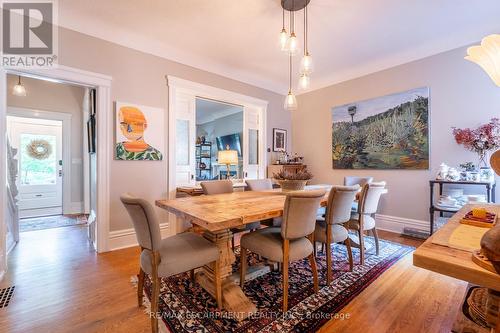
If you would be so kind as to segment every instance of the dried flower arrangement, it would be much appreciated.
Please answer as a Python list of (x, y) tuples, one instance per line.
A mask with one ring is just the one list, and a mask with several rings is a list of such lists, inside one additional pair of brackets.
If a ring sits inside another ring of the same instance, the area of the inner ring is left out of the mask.
[(462, 145), (467, 149), (478, 154), (479, 158), (480, 166), (487, 166), (486, 156), (489, 151), (500, 149), (500, 120), (497, 118), (492, 118), (489, 123), (482, 125), (475, 129), (466, 128), (462, 129), (453, 127), (452, 132), (457, 143)]
[(309, 180), (313, 178), (313, 176), (309, 171), (305, 170), (301, 170), (295, 173), (288, 172), (284, 170), (279, 171), (281, 172), (275, 173), (273, 174), (273, 178), (277, 180)]

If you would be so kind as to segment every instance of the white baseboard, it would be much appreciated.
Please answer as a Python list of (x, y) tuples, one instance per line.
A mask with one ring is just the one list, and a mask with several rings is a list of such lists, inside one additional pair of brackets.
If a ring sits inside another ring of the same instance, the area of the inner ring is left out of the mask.
[[(137, 246), (138, 244), (135, 231), (132, 227), (129, 229), (125, 229), (113, 231), (109, 232), (109, 238), (108, 245), (110, 251), (117, 250), (130, 247)], [(167, 223), (160, 224), (160, 230), (162, 239), (171, 235), (171, 232), (168, 221)]]
[(19, 210), (19, 218), (26, 218), (39, 217), (57, 215), (61, 215), (62, 213), (62, 207), (60, 206), (58, 207), (37, 208), (35, 209), (25, 209)]
[(420, 231), (429, 232), (429, 222), (427, 221), (418, 220), (399, 217), (386, 215), (376, 214), (375, 216), (377, 228), (378, 229), (398, 233), (403, 233), (404, 228), (410, 228), (415, 229)]

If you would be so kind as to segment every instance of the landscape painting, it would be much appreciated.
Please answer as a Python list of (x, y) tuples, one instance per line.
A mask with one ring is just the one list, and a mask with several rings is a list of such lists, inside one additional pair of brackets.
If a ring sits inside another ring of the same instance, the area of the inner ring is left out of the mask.
[(332, 161), (333, 169), (429, 169), (429, 87), (412, 90), (336, 107), (332, 108)]

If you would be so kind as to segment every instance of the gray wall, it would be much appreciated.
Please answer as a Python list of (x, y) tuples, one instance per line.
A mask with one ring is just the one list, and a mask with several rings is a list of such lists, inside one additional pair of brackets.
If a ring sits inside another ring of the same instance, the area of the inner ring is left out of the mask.
[(71, 123), (71, 157), (72, 161), (71, 166), (71, 201), (75, 203), (83, 202), (83, 148), (82, 144), (83, 136), (83, 124), (82, 126), (84, 88), (67, 84), (63, 84), (23, 77), (22, 82), (25, 87), (27, 92), (27, 96), (22, 97), (11, 94), (12, 88), (17, 83), (18, 77), (8, 74), (7, 81), (8, 88), (7, 101), (8, 106), (67, 113), (72, 114)]
[[(111, 97), (112, 101), (122, 101), (142, 105), (163, 108), (165, 112), (165, 138), (168, 137), (167, 125), (168, 115), (168, 88), (166, 84), (165, 75), (170, 75), (269, 101), (267, 117), (267, 147), (272, 145), (272, 127), (291, 129), (291, 115), (283, 109), (282, 104), (284, 96), (276, 93), (221, 76), (148, 54), (60, 27), (59, 32), (59, 63), (63, 65), (112, 76)], [(110, 161), (110, 231), (132, 228), (132, 224), (129, 217), (119, 199), (120, 193), (131, 192), (146, 199), (152, 203), (156, 200), (167, 196), (167, 147), (164, 147), (165, 157), (163, 161)], [(160, 209), (156, 209), (163, 223), (166, 219), (166, 213)]]
[[(383, 198), (381, 205), (381, 214), (420, 220), (428, 220), (429, 192), (428, 180), (433, 179), (441, 161), (454, 166), (466, 161), (477, 161), (477, 156), (456, 144), (451, 133), (451, 127), (473, 127), (486, 122), (493, 117), (500, 117), (500, 90), (489, 78), (480, 67), (464, 59), (466, 48), (464, 47), (338, 84), (298, 96), (299, 109), (292, 113), (292, 140), (294, 149), (305, 156), (305, 162), (315, 176), (314, 182), (341, 184), (345, 175), (370, 175), (388, 182), (389, 193)], [(430, 171), (395, 170), (333, 170), (331, 164), (331, 107), (425, 86), (430, 87), (430, 140), (431, 144)], [(497, 188), (497, 198), (500, 193)]]

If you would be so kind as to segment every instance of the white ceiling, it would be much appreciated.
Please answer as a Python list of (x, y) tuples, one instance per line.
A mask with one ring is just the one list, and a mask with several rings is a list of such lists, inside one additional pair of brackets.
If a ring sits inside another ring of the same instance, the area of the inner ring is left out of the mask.
[(229, 104), (198, 98), (196, 100), (196, 124), (198, 125), (207, 123), (223, 117), (224, 117), (241, 112), (243, 112), (243, 107)]
[[(59, 0), (59, 21), (62, 26), (123, 45), (281, 93), (286, 93), (288, 81), (287, 57), (278, 49), (278, 35), (281, 29), (281, 13), (280, 0), (134, 0)], [(315, 61), (315, 72), (312, 77), (313, 89), (349, 79), (476, 42), (487, 34), (500, 32), (500, 0), (376, 0), (312, 0), (309, 6), (310, 36), (310, 51)], [(296, 29), (300, 40), (302, 37), (302, 28), (299, 23)], [(296, 70), (301, 57), (295, 57)], [(301, 14), (296, 21), (302, 22)]]

